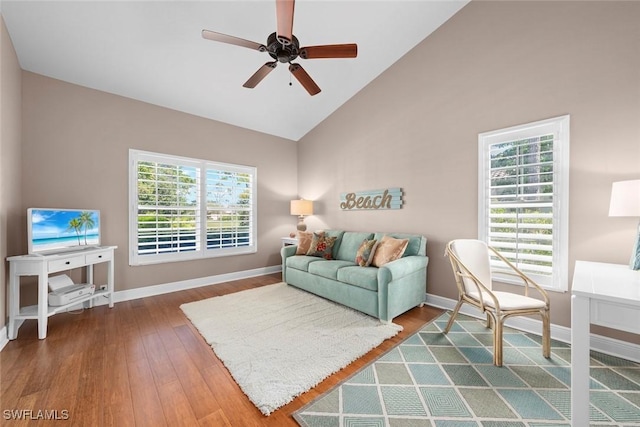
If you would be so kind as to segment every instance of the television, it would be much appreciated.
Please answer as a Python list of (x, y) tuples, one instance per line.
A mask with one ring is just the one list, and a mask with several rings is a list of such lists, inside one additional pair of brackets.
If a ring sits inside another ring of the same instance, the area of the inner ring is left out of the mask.
[(45, 254), (69, 251), (100, 246), (100, 210), (66, 209), (41, 208), (28, 208), (27, 215), (28, 254)]

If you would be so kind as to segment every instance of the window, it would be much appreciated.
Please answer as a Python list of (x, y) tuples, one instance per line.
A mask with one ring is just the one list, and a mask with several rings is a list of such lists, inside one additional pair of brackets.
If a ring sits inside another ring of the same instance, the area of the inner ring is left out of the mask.
[(250, 253), (256, 252), (256, 169), (252, 167), (227, 164), (134, 150), (130, 150), (130, 218), (129, 222), (130, 246), (130, 265), (137, 265)]
[[(568, 202), (569, 115), (486, 133), (479, 134), (479, 238), (495, 248), (511, 262), (542, 286), (551, 290), (566, 291), (568, 287)], [(497, 259), (492, 259), (493, 268), (500, 270), (500, 264)], [(496, 278), (509, 283), (509, 278), (498, 274)]]

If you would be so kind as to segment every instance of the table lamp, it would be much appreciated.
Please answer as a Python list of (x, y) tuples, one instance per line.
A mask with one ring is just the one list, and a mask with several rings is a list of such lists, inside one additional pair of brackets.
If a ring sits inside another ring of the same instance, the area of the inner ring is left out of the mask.
[[(620, 217), (640, 217), (640, 179), (638, 180), (631, 180), (614, 182), (612, 186), (611, 198), (610, 203), (609, 216)], [(630, 262), (630, 268), (634, 270), (640, 270), (640, 223), (639, 223), (636, 237)]]
[(292, 200), (290, 203), (290, 211), (291, 215), (297, 215), (299, 219), (297, 226), (297, 231), (306, 231), (307, 226), (304, 222), (304, 216), (313, 215), (313, 202), (309, 200), (299, 199), (301, 200)]

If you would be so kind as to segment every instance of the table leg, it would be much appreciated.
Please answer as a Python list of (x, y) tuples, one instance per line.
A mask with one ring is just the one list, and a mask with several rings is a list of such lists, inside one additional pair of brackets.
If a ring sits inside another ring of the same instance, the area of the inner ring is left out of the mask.
[(10, 263), (9, 292), (8, 291), (9, 305), (9, 321), (7, 334), (10, 341), (17, 337), (17, 330), (16, 317), (19, 313), (20, 289), (20, 277), (16, 274), (14, 264)]
[(571, 299), (571, 408), (572, 426), (577, 427), (589, 426), (590, 370), (590, 299), (583, 296), (573, 295)]
[[(43, 270), (38, 276), (38, 335), (39, 339), (43, 339), (47, 337), (48, 315), (48, 274), (46, 270)], [(42, 263), (45, 268), (47, 263)]]
[(108, 261), (107, 270), (107, 286), (109, 303), (109, 307), (112, 308), (114, 307), (114, 267), (113, 254), (110, 261)]
[[(95, 285), (94, 279), (93, 268), (93, 264), (91, 264), (86, 266), (87, 277), (87, 281), (86, 283)], [(89, 308), (93, 308), (93, 299), (91, 299), (84, 303), (84, 306)]]

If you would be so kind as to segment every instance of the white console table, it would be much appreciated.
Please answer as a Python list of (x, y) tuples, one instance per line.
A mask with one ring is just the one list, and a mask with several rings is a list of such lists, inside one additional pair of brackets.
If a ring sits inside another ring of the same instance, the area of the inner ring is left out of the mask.
[(571, 312), (571, 341), (572, 346), (571, 359), (571, 403), (572, 427), (589, 426), (590, 366), (590, 323), (633, 333), (640, 334), (640, 271), (631, 270), (627, 265), (623, 265), (581, 261), (576, 261), (572, 287)]
[(283, 248), (284, 246), (293, 245), (297, 245), (298, 243), (298, 239), (295, 237), (282, 237), (281, 239)]
[[(9, 265), (9, 314), (8, 337), (11, 340), (15, 339), (19, 328), (25, 319), (38, 319), (38, 339), (46, 339), (48, 317), (81, 303), (88, 303), (92, 308), (94, 299), (105, 297), (109, 299), (109, 307), (113, 308), (114, 274), (114, 251), (117, 246), (109, 246), (69, 252), (45, 255), (27, 255), (8, 257)], [(66, 305), (60, 306), (48, 306), (48, 278), (49, 274), (82, 267), (87, 267), (87, 283), (93, 283), (93, 265), (107, 262), (107, 278), (106, 289), (101, 289), (97, 286), (94, 294), (79, 298)], [(20, 276), (38, 276), (38, 304), (33, 306), (20, 307)]]

